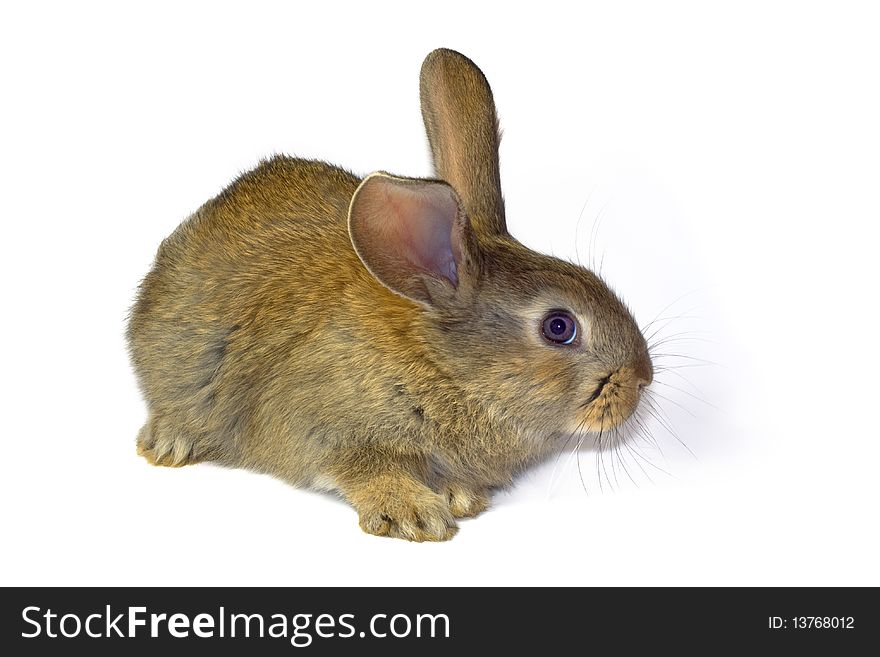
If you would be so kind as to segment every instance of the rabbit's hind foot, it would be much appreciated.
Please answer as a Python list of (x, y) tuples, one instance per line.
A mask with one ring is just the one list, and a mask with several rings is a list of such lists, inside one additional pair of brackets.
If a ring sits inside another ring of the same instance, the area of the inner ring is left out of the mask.
[(200, 461), (194, 454), (195, 441), (178, 428), (154, 416), (149, 419), (139, 432), (137, 439), (137, 453), (154, 466), (180, 467)]

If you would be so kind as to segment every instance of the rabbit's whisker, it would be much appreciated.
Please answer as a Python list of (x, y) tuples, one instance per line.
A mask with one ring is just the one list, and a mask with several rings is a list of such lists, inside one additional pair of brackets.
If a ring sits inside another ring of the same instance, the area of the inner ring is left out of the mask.
[(640, 328), (643, 334), (655, 323), (662, 320), (661, 316), (668, 310), (681, 301), (691, 295), (702, 291), (698, 288), (689, 291), (681, 295), (662, 309), (652, 321)]
[(692, 457), (697, 460), (696, 455), (678, 435), (672, 427), (669, 419), (655, 403), (651, 397), (657, 393), (653, 391), (646, 398), (651, 414), (655, 419)]

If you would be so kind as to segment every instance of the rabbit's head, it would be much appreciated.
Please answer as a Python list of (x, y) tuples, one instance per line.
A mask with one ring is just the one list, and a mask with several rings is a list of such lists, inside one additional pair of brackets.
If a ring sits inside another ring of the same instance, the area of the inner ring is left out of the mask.
[(363, 180), (350, 204), (349, 229), (353, 245), (367, 269), (386, 287), (413, 302), (412, 322), (421, 348), (473, 403), (480, 404), (490, 416), (539, 434), (565, 433), (577, 430), (602, 431), (620, 424), (636, 409), (642, 388), (651, 383), (653, 371), (645, 340), (629, 311), (599, 277), (583, 267), (529, 250), (510, 236), (506, 228), (498, 162), (498, 128), (492, 92), (482, 73), (469, 59), (451, 50), (436, 50), (426, 58), (421, 75), (422, 108), (438, 180), (417, 180), (376, 173)]

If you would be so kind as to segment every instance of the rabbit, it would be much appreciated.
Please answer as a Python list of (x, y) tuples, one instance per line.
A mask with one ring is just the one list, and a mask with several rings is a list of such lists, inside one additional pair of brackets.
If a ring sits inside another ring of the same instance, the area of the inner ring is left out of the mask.
[(173, 466), (207, 462), (269, 474), (295, 486), (335, 492), (356, 508), (361, 529), (370, 534), (420, 541), (444, 541), (457, 534), (457, 519), (475, 516), (488, 508), (491, 490), (511, 484), (515, 474), (545, 457), (573, 432), (599, 432), (616, 426), (632, 414), (654, 373), (646, 342), (629, 310), (598, 276), (583, 267), (529, 250), (507, 232), (497, 156), (500, 136), (492, 92), (485, 76), (469, 58), (447, 48), (429, 53), (420, 70), (420, 98), (436, 179), (417, 179), (377, 172), (362, 178), (324, 162), (276, 156), (241, 176), (184, 221), (161, 245), (131, 309), (127, 335), (133, 365), (149, 414), (137, 437), (137, 452), (154, 465)]

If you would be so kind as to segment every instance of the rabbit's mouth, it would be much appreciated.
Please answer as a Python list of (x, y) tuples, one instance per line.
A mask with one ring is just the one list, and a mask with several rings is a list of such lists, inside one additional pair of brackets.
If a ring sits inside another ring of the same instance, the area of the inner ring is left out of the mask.
[(641, 364), (634, 366), (624, 366), (600, 379), (581, 407), (582, 415), (578, 419), (586, 430), (596, 432), (610, 430), (626, 421), (635, 411), (640, 401), (642, 390), (651, 383), (653, 373), (649, 362), (647, 367)]
[(602, 393), (605, 387), (610, 381), (612, 375), (609, 375), (601, 379), (593, 392), (590, 396), (585, 403), (585, 406), (592, 404)]

